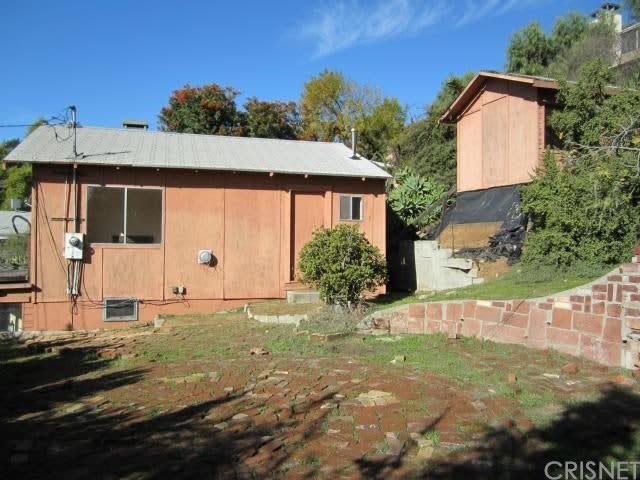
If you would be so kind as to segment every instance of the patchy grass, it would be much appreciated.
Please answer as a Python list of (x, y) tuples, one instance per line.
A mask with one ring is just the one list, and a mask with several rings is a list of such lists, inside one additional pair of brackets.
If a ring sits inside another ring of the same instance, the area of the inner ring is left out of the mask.
[(272, 301), (268, 301), (249, 304), (250, 311), (257, 315), (283, 315), (308, 314), (316, 311), (323, 306), (320, 304), (290, 304), (285, 300), (276, 300)]
[(437, 430), (432, 430), (425, 433), (424, 436), (425, 439), (431, 442), (431, 443), (434, 448), (438, 448), (440, 445), (440, 434)]
[(394, 294), (373, 299), (371, 303), (374, 310), (396, 306), (408, 303), (466, 299), (499, 300), (537, 298), (571, 289), (590, 282), (606, 274), (612, 267), (601, 269), (578, 267), (570, 271), (560, 271), (549, 268), (520, 267), (513, 270), (496, 279), (480, 284), (462, 288), (430, 293), (417, 293), (408, 295)]
[[(635, 459), (640, 451), (640, 430), (636, 416), (640, 405), (637, 384), (612, 387), (611, 379), (618, 371), (551, 351), (539, 351), (470, 338), (452, 340), (443, 335), (369, 336), (353, 331), (351, 335), (319, 344), (289, 325), (269, 325), (249, 320), (240, 312), (204, 316), (173, 317), (160, 329), (145, 328), (135, 337), (126, 331), (102, 332), (84, 340), (59, 341), (53, 354), (14, 344), (0, 344), (0, 378), (13, 387), (1, 395), (7, 438), (35, 438), (33, 452), (49, 448), (56, 440), (89, 450), (71, 450), (65, 455), (29, 455), (28, 470), (42, 476), (53, 470), (73, 473), (78, 469), (107, 468), (114, 478), (134, 477), (156, 465), (157, 472), (176, 471), (178, 477), (188, 474), (205, 478), (234, 478), (235, 463), (244, 459), (256, 478), (269, 478), (288, 470), (289, 478), (342, 478), (347, 471), (370, 479), (376, 461), (391, 454), (393, 443), (384, 437), (385, 432), (396, 432), (406, 438), (410, 432), (423, 436), (439, 451), (427, 465), (416, 458), (414, 448), (402, 452), (402, 465), (423, 468), (444, 461), (456, 463), (464, 454), (477, 459), (488, 449), (498, 459), (512, 454), (537, 471), (541, 444), (550, 458), (575, 458), (574, 451), (584, 451), (583, 459), (603, 454)], [(367, 408), (356, 398), (371, 389), (390, 393), (396, 403)], [(315, 320), (334, 327), (342, 322), (356, 323), (358, 319), (319, 315)], [(94, 353), (110, 346), (127, 357), (109, 361)], [(560, 368), (571, 360), (579, 364), (576, 374), (563, 374)], [(209, 469), (227, 457), (234, 461), (224, 472)], [(383, 478), (412, 478), (404, 469)], [(268, 355), (250, 355), (252, 347), (266, 348)], [(238, 412), (248, 415), (246, 421), (233, 421)], [(509, 373), (517, 375), (515, 384), (507, 382)], [(62, 346), (69, 346), (76, 353), (62, 353)], [(404, 356), (407, 361), (390, 363), (396, 356)], [(620, 452), (607, 446), (620, 445)]]
[(358, 324), (363, 317), (360, 315), (337, 311), (330, 306), (326, 306), (313, 312), (309, 314), (307, 320), (302, 321), (297, 329), (301, 331), (306, 331), (310, 333), (319, 333), (323, 334), (330, 333), (346, 333), (350, 334), (355, 332)]

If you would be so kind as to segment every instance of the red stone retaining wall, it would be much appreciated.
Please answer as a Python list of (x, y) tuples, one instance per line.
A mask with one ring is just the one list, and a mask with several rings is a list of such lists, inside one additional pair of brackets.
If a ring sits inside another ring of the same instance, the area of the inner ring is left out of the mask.
[(543, 298), (524, 300), (492, 301), (473, 300), (418, 303), (378, 312), (372, 316), (373, 328), (387, 329), (393, 334), (403, 334), (444, 333), (450, 335), (472, 336), (497, 342), (521, 344), (533, 348), (552, 348), (564, 353), (587, 358), (606, 365), (637, 368), (640, 364), (640, 248), (638, 248), (632, 263), (623, 265), (606, 276), (589, 284), (566, 292)]

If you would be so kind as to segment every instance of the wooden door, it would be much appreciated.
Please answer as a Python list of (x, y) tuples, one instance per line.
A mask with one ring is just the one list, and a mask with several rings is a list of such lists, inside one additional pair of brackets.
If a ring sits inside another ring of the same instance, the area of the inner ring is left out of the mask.
[(290, 280), (296, 280), (298, 269), (298, 257), (302, 248), (307, 242), (311, 240), (314, 230), (324, 225), (324, 194), (320, 192), (292, 192), (291, 219), (291, 261)]

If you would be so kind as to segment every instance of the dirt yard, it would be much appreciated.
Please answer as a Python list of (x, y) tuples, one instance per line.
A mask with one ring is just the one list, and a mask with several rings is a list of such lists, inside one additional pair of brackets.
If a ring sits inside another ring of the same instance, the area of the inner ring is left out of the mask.
[[(542, 352), (470, 339), (450, 339), (440, 336), (374, 336), (355, 334), (328, 342), (318, 342), (291, 326), (266, 325), (247, 320), (242, 312), (170, 319), (160, 329), (148, 327), (0, 345), (0, 393), (1, 439), (0, 471), (9, 472), (4, 478), (126, 479), (187, 478), (508, 478), (543, 478), (543, 466), (550, 460), (640, 460), (640, 386), (629, 374), (551, 352)], [(263, 349), (267, 354), (250, 354), (252, 348)]]

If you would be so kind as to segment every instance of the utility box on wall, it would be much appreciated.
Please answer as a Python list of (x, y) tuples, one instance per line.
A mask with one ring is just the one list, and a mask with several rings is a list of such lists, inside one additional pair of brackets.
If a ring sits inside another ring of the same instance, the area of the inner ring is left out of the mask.
[(84, 237), (84, 233), (65, 233), (64, 254), (65, 259), (74, 260), (83, 260)]

